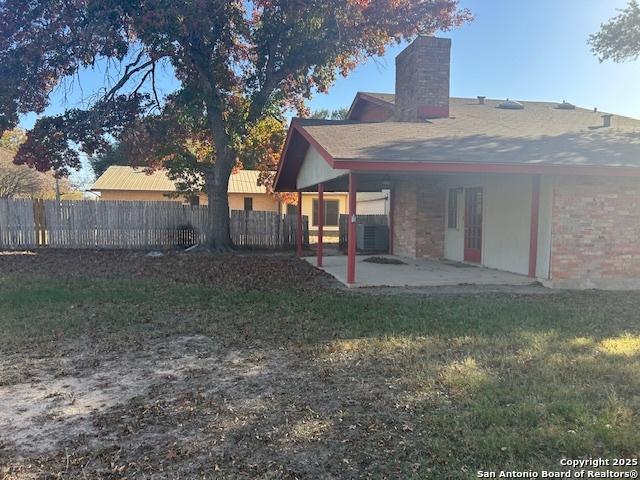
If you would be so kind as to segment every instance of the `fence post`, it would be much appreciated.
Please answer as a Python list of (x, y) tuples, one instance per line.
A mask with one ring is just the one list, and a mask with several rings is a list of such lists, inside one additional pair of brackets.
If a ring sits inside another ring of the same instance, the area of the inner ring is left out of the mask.
[(44, 201), (41, 199), (36, 199), (33, 204), (34, 210), (34, 217), (36, 236), (36, 244), (38, 247), (42, 247), (46, 246), (46, 221), (44, 207)]
[[(184, 206), (171, 202), (92, 201), (16, 200), (0, 199), (0, 246), (7, 248), (51, 247), (56, 248), (152, 248), (173, 247), (191, 241), (183, 227), (187, 225), (194, 227), (194, 237), (203, 240), (208, 220), (207, 206)], [(231, 213), (232, 237), (237, 245), (258, 248), (276, 248), (291, 247), (295, 241), (298, 224), (296, 215), (284, 216), (276, 212), (257, 211), (253, 212), (235, 211)], [(302, 244), (309, 245), (308, 217), (304, 216), (301, 222)]]

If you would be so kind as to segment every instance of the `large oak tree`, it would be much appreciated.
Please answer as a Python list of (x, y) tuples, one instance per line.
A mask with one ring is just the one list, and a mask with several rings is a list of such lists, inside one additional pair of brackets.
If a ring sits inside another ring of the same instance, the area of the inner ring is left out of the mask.
[[(23, 112), (45, 112), (52, 91), (59, 83), (97, 65), (111, 65), (104, 87), (86, 98), (92, 100), (84, 108), (70, 108), (61, 115), (39, 119), (17, 155), (17, 161), (44, 171), (52, 170), (61, 176), (80, 166), (79, 151), (92, 156), (108, 149), (114, 141), (125, 141), (148, 154), (140, 156), (150, 162), (179, 161), (190, 172), (198, 172), (204, 179), (210, 207), (209, 248), (224, 250), (232, 247), (229, 234), (227, 183), (248, 136), (266, 117), (281, 117), (286, 108), (304, 111), (304, 102), (315, 91), (326, 91), (339, 74), (346, 75), (366, 57), (382, 54), (388, 45), (425, 33), (450, 29), (470, 19), (469, 11), (459, 9), (455, 0), (147, 0), (0, 0), (0, 131), (14, 127)], [(163, 74), (177, 78), (180, 87), (166, 98), (159, 94), (156, 83)]]

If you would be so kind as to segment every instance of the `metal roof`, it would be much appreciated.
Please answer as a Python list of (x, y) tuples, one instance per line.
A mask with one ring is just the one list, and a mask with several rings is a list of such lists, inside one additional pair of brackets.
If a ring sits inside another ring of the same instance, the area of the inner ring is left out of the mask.
[[(177, 191), (174, 182), (169, 179), (165, 170), (149, 171), (143, 168), (124, 166), (110, 166), (96, 181), (90, 189), (94, 191), (112, 190), (129, 191), (156, 191), (165, 193)], [(266, 188), (258, 184), (259, 170), (240, 170), (230, 176), (228, 193), (258, 194), (266, 193)]]

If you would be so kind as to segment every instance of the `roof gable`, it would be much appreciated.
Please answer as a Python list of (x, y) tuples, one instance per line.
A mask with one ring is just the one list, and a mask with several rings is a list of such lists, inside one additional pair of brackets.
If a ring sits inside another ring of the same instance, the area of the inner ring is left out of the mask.
[[(287, 191), (295, 188), (295, 179), (306, 150), (312, 144), (333, 169), (384, 169), (400, 171), (460, 171), (466, 165), (481, 171), (539, 172), (548, 167), (559, 173), (588, 174), (586, 167), (593, 167), (590, 171), (605, 175), (640, 174), (640, 120), (621, 116), (613, 116), (610, 127), (603, 126), (603, 114), (594, 110), (579, 108), (572, 109), (560, 108), (556, 102), (521, 102), (524, 108), (515, 110), (499, 108), (500, 100), (486, 100), (481, 105), (477, 99), (450, 98), (450, 116), (422, 122), (407, 122), (319, 121), (293, 120), (289, 133), (289, 138), (280, 161), (276, 191)], [(378, 99), (391, 106), (391, 94)], [(365, 97), (373, 97), (360, 91), (354, 103)]]
[(365, 92), (358, 92), (352, 103), (346, 116), (347, 120), (370, 122), (379, 122), (386, 121), (392, 118), (394, 114), (394, 110), (395, 95), (391, 94), (381, 94)]

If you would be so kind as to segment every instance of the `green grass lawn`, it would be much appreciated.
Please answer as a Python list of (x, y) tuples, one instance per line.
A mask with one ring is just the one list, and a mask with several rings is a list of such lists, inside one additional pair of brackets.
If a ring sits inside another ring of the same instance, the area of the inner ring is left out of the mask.
[[(331, 478), (350, 477), (393, 478), (475, 478), (477, 469), (559, 469), (559, 459), (591, 457), (619, 458), (640, 456), (640, 293), (566, 292), (550, 295), (369, 295), (337, 290), (320, 283), (310, 288), (286, 287), (242, 289), (242, 282), (187, 282), (125, 274), (108, 276), (38, 274), (35, 268), (0, 275), (0, 352), (15, 357), (73, 355), (88, 349), (95, 354), (136, 351), (151, 343), (184, 335), (201, 335), (214, 339), (225, 349), (237, 351), (285, 352), (295, 359), (287, 370), (300, 376), (298, 382), (274, 394), (261, 408), (267, 409), (253, 419), (256, 431), (281, 431), (285, 421), (275, 413), (305, 400), (297, 390), (307, 388), (307, 413), (300, 413), (295, 444), (290, 444), (292, 433), (277, 435), (269, 442), (248, 443), (247, 451), (264, 453), (253, 462), (265, 468), (253, 471), (256, 478), (313, 478), (322, 470)], [(221, 457), (216, 464), (222, 478), (243, 478), (242, 459)], [(27, 381), (5, 368), (0, 385)], [(51, 471), (61, 467), (59, 456), (47, 456)], [(302, 454), (321, 459), (306, 469)], [(270, 470), (271, 460), (291, 470)], [(90, 448), (82, 458), (100, 457)], [(9, 473), (18, 478), (18, 460)]]

